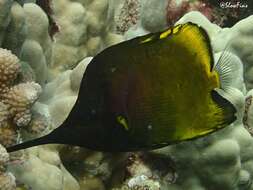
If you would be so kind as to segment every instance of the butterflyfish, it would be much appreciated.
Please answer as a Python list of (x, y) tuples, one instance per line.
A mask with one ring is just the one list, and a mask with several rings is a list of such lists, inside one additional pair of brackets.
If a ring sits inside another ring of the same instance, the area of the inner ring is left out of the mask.
[(177, 25), (164, 31), (137, 37), (109, 47), (95, 56), (89, 64), (83, 76), (77, 100), (66, 120), (57, 128), (47, 135), (36, 139), (6, 148), (8, 152), (16, 151), (34, 146), (51, 143), (75, 145), (98, 151), (115, 152), (150, 150), (204, 136), (223, 128), (227, 126), (236, 120), (236, 109), (234, 105), (218, 92), (225, 91), (229, 84), (230, 71), (227, 59), (220, 59), (215, 66), (211, 44), (208, 34), (202, 27), (192, 23)]

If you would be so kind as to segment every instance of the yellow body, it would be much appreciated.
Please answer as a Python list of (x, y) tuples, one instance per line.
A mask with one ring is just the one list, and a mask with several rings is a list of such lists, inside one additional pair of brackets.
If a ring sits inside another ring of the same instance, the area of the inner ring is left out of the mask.
[(196, 25), (192, 24), (184, 24), (165, 31), (158, 34), (157, 33), (138, 38), (134, 40), (139, 42), (139, 45), (127, 48), (122, 48), (118, 53), (123, 56), (120, 64), (124, 65), (112, 77), (111, 82), (112, 92), (118, 93), (120, 89), (125, 88), (121, 81), (127, 80), (123, 74), (127, 69), (130, 76), (127, 83), (129, 86), (129, 94), (125, 104), (127, 108), (124, 119), (119, 120), (119, 125), (126, 129), (130, 135), (132, 141), (139, 143), (156, 145), (176, 142), (191, 139), (205, 135), (225, 126), (225, 113), (221, 105), (214, 101), (211, 95), (212, 90), (220, 87), (219, 75), (216, 71), (212, 69), (213, 63), (213, 57), (209, 39), (204, 30)]

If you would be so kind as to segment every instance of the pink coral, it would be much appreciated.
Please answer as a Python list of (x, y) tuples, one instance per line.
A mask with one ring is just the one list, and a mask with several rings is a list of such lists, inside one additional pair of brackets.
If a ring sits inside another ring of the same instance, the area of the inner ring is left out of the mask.
[(123, 7), (122, 7), (117, 19), (116, 26), (116, 28), (117, 32), (122, 33), (126, 32), (131, 26), (136, 24), (138, 20), (140, 15), (139, 16), (140, 8), (140, 4), (139, 0), (128, 0), (124, 1)]
[(191, 2), (186, 0), (182, 0), (179, 4), (177, 1), (173, 0), (169, 0), (168, 2), (167, 9), (167, 22), (169, 26), (173, 26), (178, 19), (188, 12), (193, 11), (199, 11), (206, 16), (209, 20), (213, 20), (213, 18), (212, 9), (208, 3), (200, 1), (195, 1)]

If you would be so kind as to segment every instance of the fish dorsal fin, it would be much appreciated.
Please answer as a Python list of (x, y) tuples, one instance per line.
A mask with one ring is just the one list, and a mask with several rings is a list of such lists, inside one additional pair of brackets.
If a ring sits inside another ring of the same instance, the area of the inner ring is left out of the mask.
[(169, 28), (161, 32), (153, 33), (140, 37), (140, 42), (141, 44), (144, 43), (150, 42), (163, 39), (168, 37), (174, 34), (175, 34), (180, 31), (180, 30), (183, 25), (182, 24), (178, 24), (180, 25), (177, 25), (171, 28)]
[(233, 81), (235, 72), (237, 72), (236, 61), (238, 61), (239, 58), (232, 53), (230, 43), (228, 43), (225, 48), (222, 52), (216, 64), (215, 65), (214, 70), (218, 72), (220, 83), (220, 88), (221, 88), (226, 91), (230, 86), (232, 86)]
[(200, 63), (204, 64), (207, 71), (207, 72), (211, 72), (213, 69), (214, 65), (214, 61), (212, 49), (209, 37), (206, 31), (201, 27), (196, 24), (189, 22), (185, 24), (180, 24), (175, 26), (171, 28), (169, 28), (161, 32), (149, 34), (144, 36), (140, 37), (139, 42), (139, 44), (147, 45), (152, 44), (152, 42), (166, 41), (167, 44), (169, 49), (169, 46), (178, 45), (178, 47), (182, 47), (186, 49), (185, 50), (197, 55), (196, 56)]

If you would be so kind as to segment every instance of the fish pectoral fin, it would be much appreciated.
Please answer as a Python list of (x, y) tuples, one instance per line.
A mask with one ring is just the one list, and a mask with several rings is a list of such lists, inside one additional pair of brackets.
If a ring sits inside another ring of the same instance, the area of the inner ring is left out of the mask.
[(237, 62), (240, 61), (238, 57), (232, 53), (230, 47), (229, 49), (229, 46), (225, 48), (219, 58), (214, 68), (214, 70), (218, 73), (220, 81), (220, 87), (224, 90), (228, 89), (232, 84), (234, 80), (233, 81), (236, 72), (238, 72), (238, 69)]

